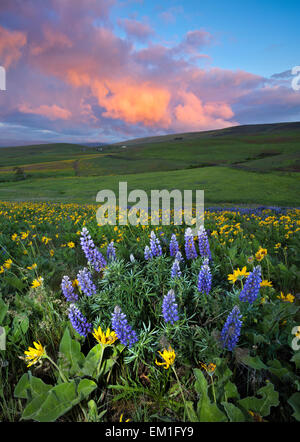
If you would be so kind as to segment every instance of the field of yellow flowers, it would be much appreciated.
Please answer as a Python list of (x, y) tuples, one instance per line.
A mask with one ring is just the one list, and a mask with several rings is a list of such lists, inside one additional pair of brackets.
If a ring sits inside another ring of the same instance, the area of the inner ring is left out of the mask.
[(73, 204), (15, 202), (0, 202), (0, 421), (82, 421), (105, 422), (127, 421), (146, 422), (241, 422), (250, 421), (291, 422), (300, 420), (300, 320), (299, 309), (300, 265), (300, 209), (254, 208), (211, 208), (206, 210), (204, 226), (194, 238), (188, 226), (169, 225), (147, 226), (98, 226), (96, 219), (96, 207)]

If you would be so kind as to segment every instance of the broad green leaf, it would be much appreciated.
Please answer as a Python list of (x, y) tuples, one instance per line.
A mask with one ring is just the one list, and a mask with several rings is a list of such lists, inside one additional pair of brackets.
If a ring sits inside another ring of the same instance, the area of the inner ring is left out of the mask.
[(300, 367), (300, 351), (299, 351), (295, 352), (295, 353), (291, 359), (291, 362), (292, 360), (295, 364), (297, 369), (299, 369)]
[(224, 389), (224, 390), (227, 399), (234, 398), (240, 398), (240, 396), (237, 389), (236, 385), (230, 381), (229, 381), (225, 384)]
[(293, 394), (288, 400), (289, 405), (293, 408), (294, 412), (292, 415), (297, 421), (300, 421), (300, 393), (298, 392), (297, 392)]
[(275, 391), (272, 383), (267, 383), (267, 385), (259, 389), (257, 393), (261, 396), (261, 398), (253, 397), (249, 397), (239, 400), (238, 403), (246, 410), (255, 412), (262, 416), (268, 416), (270, 413), (270, 407), (279, 405), (279, 399), (278, 401), (279, 394)]
[(208, 388), (207, 382), (201, 370), (195, 368), (194, 372), (196, 377), (195, 390), (200, 396), (198, 401), (197, 410), (198, 417), (200, 422), (218, 422), (227, 421), (225, 414), (219, 409), (215, 403), (211, 403), (207, 392)]
[(0, 324), (2, 324), (5, 316), (7, 312), (9, 306), (0, 298)]
[(248, 355), (245, 356), (241, 358), (241, 362), (250, 367), (254, 369), (259, 370), (263, 369), (267, 370), (268, 368), (261, 360), (258, 356), (252, 357)]
[(25, 408), (22, 417), (24, 419), (33, 419), (40, 422), (53, 422), (68, 411), (74, 406), (84, 399), (97, 387), (96, 383), (88, 379), (83, 379), (78, 384), (74, 380), (70, 382), (57, 385), (49, 390), (47, 393), (32, 400)]
[(71, 338), (70, 333), (68, 327), (67, 327), (61, 340), (59, 350), (59, 360), (58, 364), (64, 373), (71, 377), (75, 375), (79, 376), (82, 374), (81, 369), (84, 363), (85, 359), (84, 355), (81, 352), (81, 346), (79, 342)]
[(199, 419), (194, 409), (193, 402), (191, 401), (186, 401), (185, 404), (185, 409), (188, 419), (189, 422), (198, 422), (199, 420)]
[(245, 421), (245, 417), (241, 410), (237, 407), (231, 403), (227, 402), (222, 402), (223, 407), (224, 407), (230, 422), (243, 422)]
[(285, 375), (287, 375), (290, 373), (288, 369), (286, 367), (282, 367), (280, 361), (276, 360), (271, 360), (273, 361), (268, 361), (268, 369), (271, 373), (280, 378), (281, 378)]
[(33, 398), (45, 393), (51, 389), (52, 385), (45, 384), (41, 379), (36, 377), (32, 376), (30, 371), (27, 373), (23, 374), (15, 388), (14, 392), (14, 396), (18, 398), (22, 398), (31, 400)]

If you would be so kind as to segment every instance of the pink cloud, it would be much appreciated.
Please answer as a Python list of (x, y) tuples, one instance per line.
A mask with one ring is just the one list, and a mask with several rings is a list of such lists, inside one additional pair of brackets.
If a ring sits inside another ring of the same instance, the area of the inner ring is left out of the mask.
[(27, 40), (25, 32), (15, 31), (11, 31), (0, 26), (0, 60), (2, 65), (7, 68), (14, 63), (21, 57), (22, 53), (22, 49), (26, 44)]
[(129, 37), (133, 37), (141, 41), (146, 41), (150, 36), (154, 35), (154, 30), (148, 25), (132, 19), (128, 19), (126, 18), (124, 19), (120, 19), (118, 20), (118, 24), (122, 27), (123, 27), (126, 33)]
[(28, 114), (35, 114), (44, 116), (50, 119), (51, 120), (56, 120), (61, 119), (66, 120), (71, 118), (72, 113), (68, 110), (56, 105), (40, 105), (39, 107), (33, 108), (26, 104), (21, 104), (18, 108), (20, 112)]

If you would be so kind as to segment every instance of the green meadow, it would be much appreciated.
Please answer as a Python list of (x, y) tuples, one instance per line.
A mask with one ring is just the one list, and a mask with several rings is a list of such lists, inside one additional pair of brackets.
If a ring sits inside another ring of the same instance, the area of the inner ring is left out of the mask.
[(139, 139), (96, 148), (70, 144), (51, 144), (1, 148), (0, 171), (0, 199), (10, 201), (26, 200), (35, 201), (46, 200), (68, 202), (95, 203), (97, 191), (103, 189), (118, 190), (118, 182), (123, 181), (128, 182), (128, 189), (142, 189), (149, 193), (151, 189), (200, 189), (205, 191), (205, 202), (211, 204), (265, 204), (291, 206), (299, 206), (300, 128), (300, 123), (284, 123), (280, 124), (241, 126), (215, 131), (189, 133)]

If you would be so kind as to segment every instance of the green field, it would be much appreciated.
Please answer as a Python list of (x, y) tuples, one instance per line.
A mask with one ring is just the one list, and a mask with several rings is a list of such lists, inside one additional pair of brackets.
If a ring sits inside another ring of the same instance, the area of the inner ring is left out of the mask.
[[(204, 189), (206, 203), (239, 204), (262, 204), (292, 206), (299, 206), (300, 198), (299, 172), (300, 168), (300, 123), (283, 123), (268, 125), (239, 126), (216, 131), (180, 134), (132, 140), (100, 148), (68, 144), (53, 144), (0, 148), (0, 199), (10, 201), (26, 200), (37, 201), (43, 200), (94, 203), (98, 190), (109, 189), (117, 191), (119, 181), (127, 181), (129, 190), (135, 188), (149, 191), (153, 189)], [(18, 173), (14, 167), (19, 167)]]

